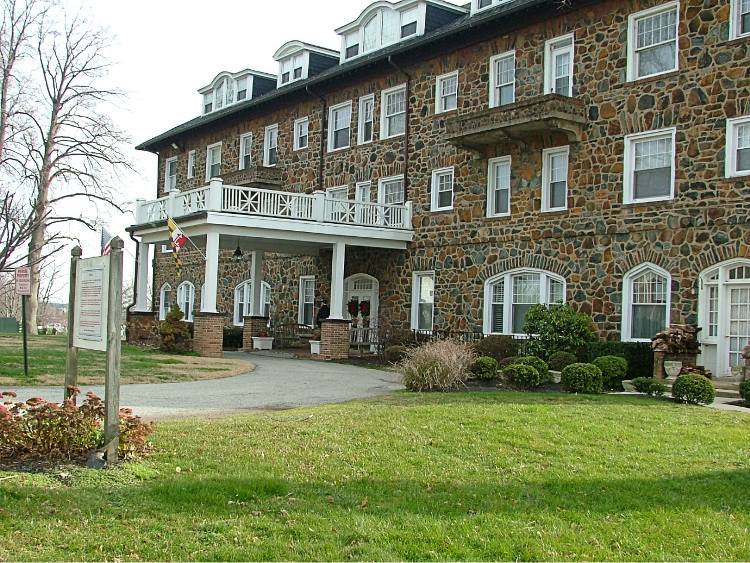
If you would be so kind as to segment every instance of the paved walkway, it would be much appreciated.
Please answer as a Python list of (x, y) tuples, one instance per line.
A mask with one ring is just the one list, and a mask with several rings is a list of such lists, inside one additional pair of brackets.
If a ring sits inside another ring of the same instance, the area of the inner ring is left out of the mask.
[[(386, 394), (402, 388), (395, 373), (341, 364), (228, 352), (226, 356), (245, 359), (257, 366), (253, 372), (231, 378), (168, 384), (147, 384), (125, 385), (121, 387), (121, 405), (133, 408), (135, 413), (147, 419), (160, 419), (193, 416), (217, 416), (229, 413), (261, 409), (281, 409), (341, 402)], [(62, 387), (29, 387), (3, 390), (15, 390), (22, 401), (36, 396), (52, 400), (62, 400)], [(90, 390), (103, 398), (104, 390), (102, 386), (82, 387), (83, 395)]]

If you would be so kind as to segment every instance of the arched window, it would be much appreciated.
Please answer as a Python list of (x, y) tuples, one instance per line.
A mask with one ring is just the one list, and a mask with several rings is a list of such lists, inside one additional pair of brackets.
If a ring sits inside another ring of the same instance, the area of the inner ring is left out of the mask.
[(171, 308), (173, 304), (173, 299), (172, 288), (170, 284), (166, 283), (160, 288), (160, 297), (159, 320), (164, 321)]
[[(244, 317), (252, 314), (253, 280), (247, 280), (236, 286), (234, 294), (234, 310), (233, 321), (236, 326), (242, 326), (244, 323)], [(271, 295), (271, 289), (268, 283), (262, 281), (261, 290), (261, 297), (263, 305), (261, 311), (261, 315), (265, 317), (270, 317)]]
[(561, 304), (565, 302), (566, 282), (561, 276), (543, 270), (527, 269), (507, 271), (489, 279), (485, 282), (484, 330), (485, 334), (509, 334), (520, 335), (525, 334), (524, 327), (528, 311), (536, 304)]
[(179, 285), (177, 292), (177, 303), (183, 313), (183, 320), (187, 322), (193, 322), (194, 314), (195, 290), (195, 286), (190, 282), (186, 281)]
[(658, 333), (668, 328), (671, 297), (671, 275), (665, 270), (651, 263), (645, 263), (631, 270), (625, 275), (623, 282), (622, 341), (641, 341), (648, 342)]
[(373, 15), (363, 27), (363, 52), (368, 52), (379, 47), (381, 45), (382, 23), (382, 13), (379, 11)]

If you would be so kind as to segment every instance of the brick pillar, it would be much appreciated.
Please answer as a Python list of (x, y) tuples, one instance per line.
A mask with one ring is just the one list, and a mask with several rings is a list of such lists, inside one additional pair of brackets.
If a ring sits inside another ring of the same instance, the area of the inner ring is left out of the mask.
[(251, 351), (253, 348), (252, 337), (259, 336), (261, 331), (268, 331), (268, 324), (269, 318), (261, 316), (244, 316), (243, 337), (243, 351)]
[(156, 312), (144, 312), (130, 311), (127, 315), (126, 329), (127, 338), (127, 342), (131, 344), (148, 345), (159, 345), (159, 338), (158, 328), (159, 322)]
[(196, 312), (194, 315), (194, 327), (193, 350), (203, 357), (214, 358), (223, 358), (223, 330), (225, 322), (225, 315), (222, 313), (212, 313)]
[(653, 377), (659, 379), (663, 379), (665, 374), (664, 369), (664, 362), (666, 357), (666, 353), (662, 351), (654, 351), (654, 368)]
[(321, 328), (321, 358), (325, 360), (334, 360), (347, 359), (349, 356), (349, 321), (337, 319), (327, 319), (322, 321)]

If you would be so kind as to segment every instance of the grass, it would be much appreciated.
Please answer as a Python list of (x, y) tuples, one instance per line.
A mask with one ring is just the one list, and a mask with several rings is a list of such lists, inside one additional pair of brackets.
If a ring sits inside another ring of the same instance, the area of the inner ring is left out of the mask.
[[(193, 356), (177, 356), (164, 354), (154, 350), (123, 344), (122, 353), (121, 380), (123, 384), (144, 383), (164, 383), (228, 377), (249, 371), (249, 363), (233, 359), (211, 360)], [(14, 335), (0, 335), (0, 386), (39, 385), (62, 385), (64, 381), (67, 341), (67, 336), (63, 335), (30, 337), (29, 342), (29, 379), (24, 376), (21, 337)], [(100, 385), (104, 383), (105, 357), (103, 353), (81, 350), (79, 354), (79, 383), (83, 385)]]
[(585, 397), (494, 392), (481, 394), (417, 395), (403, 393), (372, 401), (207, 421), (195, 420), (159, 424), (155, 437), (156, 453), (147, 460), (102, 473), (70, 468), (64, 474), (0, 476), (0, 560), (510, 560), (748, 560), (750, 556), (750, 416), (633, 397), (613, 396)]

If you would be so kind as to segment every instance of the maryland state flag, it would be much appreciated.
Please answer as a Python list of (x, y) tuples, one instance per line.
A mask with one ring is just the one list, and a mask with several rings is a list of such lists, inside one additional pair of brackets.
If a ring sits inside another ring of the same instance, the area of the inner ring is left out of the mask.
[(178, 275), (181, 275), (182, 267), (182, 262), (179, 256), (179, 251), (186, 246), (189, 241), (189, 239), (170, 216), (167, 222), (170, 235), (170, 242), (174, 257)]

